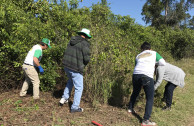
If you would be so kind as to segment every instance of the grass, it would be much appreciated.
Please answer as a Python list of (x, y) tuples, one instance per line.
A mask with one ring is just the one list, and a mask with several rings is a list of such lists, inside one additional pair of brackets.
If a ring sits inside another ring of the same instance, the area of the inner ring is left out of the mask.
[[(154, 103), (153, 112), (152, 110), (151, 120), (152, 120), (157, 123), (158, 126), (186, 126), (193, 122), (194, 122), (193, 118), (194, 120), (194, 76), (193, 78), (194, 72), (194, 60), (190, 59), (183, 59), (183, 60), (176, 62), (171, 63), (183, 69), (186, 74), (185, 80), (185, 84), (184, 88), (177, 87), (174, 92), (173, 100), (172, 109), (171, 111), (162, 111), (160, 108), (166, 104), (159, 100), (162, 98), (165, 85), (167, 82), (163, 80), (163, 82), (161, 86), (159, 88), (159, 96), (155, 96)], [(141, 122), (138, 121), (141, 119), (142, 119), (144, 113), (145, 103), (145, 95), (142, 95), (135, 107), (135, 110), (139, 110), (137, 112), (139, 119), (136, 117), (131, 119), (132, 125), (136, 125)], [(144, 93), (139, 93), (142, 94)]]
[(153, 108), (152, 119), (160, 126), (185, 126), (192, 122), (194, 120), (190, 120), (194, 117), (194, 98), (193, 100), (194, 94), (194, 77), (193, 79), (194, 71), (194, 60), (188, 59), (184, 59), (184, 60), (174, 63), (171, 64), (175, 64), (184, 70), (186, 74), (185, 80), (185, 84), (184, 88), (177, 87), (174, 92), (173, 100), (172, 111), (166, 111), (164, 112), (160, 110), (161, 109), (155, 107)]

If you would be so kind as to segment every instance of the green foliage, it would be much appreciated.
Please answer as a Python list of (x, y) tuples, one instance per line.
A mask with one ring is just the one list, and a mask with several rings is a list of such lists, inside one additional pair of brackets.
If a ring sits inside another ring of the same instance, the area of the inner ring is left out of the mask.
[(27, 111), (39, 110), (39, 107), (36, 103), (34, 106), (30, 107), (23, 106), (23, 104), (22, 100), (17, 100), (17, 101), (13, 103), (15, 107), (14, 110), (20, 113), (20, 112)]
[(189, 22), (191, 29), (194, 29), (194, 15), (191, 20)]
[(142, 15), (144, 15), (143, 20), (147, 23), (145, 24), (151, 23), (152, 26), (156, 26), (156, 27), (162, 24), (162, 19), (163, 21), (161, 14), (162, 10), (163, 12), (164, 6), (160, 0), (148, 0), (144, 5), (142, 11)]
[(69, 3), (71, 7), (70, 9), (77, 9), (78, 5), (79, 7), (79, 2), (76, 0), (70, 0)]
[(123, 105), (128, 102), (132, 89), (131, 79), (134, 67), (135, 57), (140, 51), (140, 45), (145, 41), (151, 43), (153, 51), (154, 49), (163, 56), (165, 60), (170, 61), (174, 58), (179, 59), (187, 57), (193, 57), (194, 38), (193, 35), (194, 31), (187, 29), (182, 30), (178, 29), (172, 29), (164, 25), (158, 27), (157, 29), (153, 27), (144, 27), (134, 23), (136, 21), (129, 16), (113, 15), (108, 7), (101, 4), (93, 5), (91, 9), (85, 7), (78, 9), (69, 9), (66, 0), (58, 4), (56, 1), (50, 2), (43, 0), (36, 1), (30, 0), (22, 0), (17, 2), (13, 0), (4, 0), (0, 2), (0, 91), (21, 87), (24, 79), (23, 73), (21, 67), (27, 53), (33, 45), (37, 44), (42, 38), (46, 37), (50, 39), (52, 48), (43, 51), (43, 57), (41, 61), (41, 64), (45, 71), (44, 75), (40, 75), (41, 84), (40, 87), (42, 91), (54, 91), (59, 84), (65, 85), (67, 80), (63, 69), (62, 60), (64, 51), (70, 38), (75, 35), (77, 31), (84, 27), (90, 29), (93, 37), (90, 41), (92, 54), (91, 57), (91, 61), (85, 70), (84, 77), (84, 96), (94, 103), (107, 103), (115, 105)]

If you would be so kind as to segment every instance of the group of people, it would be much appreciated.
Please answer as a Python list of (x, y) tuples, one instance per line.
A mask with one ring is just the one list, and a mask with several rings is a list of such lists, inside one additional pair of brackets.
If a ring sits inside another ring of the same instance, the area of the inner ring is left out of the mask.
[[(173, 93), (174, 89), (178, 86), (183, 87), (185, 83), (184, 84), (184, 80), (185, 74), (183, 70), (169, 63), (166, 63), (162, 56), (155, 51), (151, 50), (151, 46), (148, 42), (144, 42), (141, 46), (142, 52), (136, 56), (135, 66), (132, 79), (133, 87), (133, 91), (130, 99), (128, 111), (130, 113), (135, 113), (134, 106), (137, 98), (140, 92), (142, 87), (143, 87), (146, 97), (146, 102), (145, 111), (142, 123), (143, 126), (150, 125), (156, 125), (156, 123), (149, 120), (151, 115), (154, 97), (154, 92), (162, 82), (163, 79), (169, 82), (166, 84), (164, 94), (163, 100), (164, 99), (167, 105), (162, 110), (170, 110), (171, 108)], [(71, 113), (78, 112), (83, 112), (83, 108), (80, 107), (80, 103), (83, 90), (83, 71), (85, 66), (89, 63), (90, 59), (90, 45), (88, 41), (92, 36), (90, 34), (90, 30), (83, 28), (81, 31), (77, 32), (78, 36), (73, 36), (69, 42), (65, 51), (63, 60), (64, 70), (68, 76), (68, 80), (61, 99), (60, 99), (59, 103), (61, 106), (66, 103), (67, 103), (71, 93), (73, 87), (75, 88), (74, 97), (73, 103), (70, 110)], [(24, 72), (25, 76), (25, 80), (23, 84), (22, 88), (20, 92), (20, 96), (22, 97), (26, 96), (29, 85), (31, 82), (33, 85), (33, 99), (39, 99), (39, 88), (40, 82), (37, 70), (38, 68), (39, 73), (42, 74), (44, 73), (44, 70), (39, 63), (42, 57), (42, 51), (48, 48), (51, 48), (50, 44), (50, 40), (44, 37), (38, 45), (34, 45), (28, 53), (24, 61), (22, 68)], [(154, 73), (156, 73), (156, 79), (154, 82)]]
[[(163, 99), (165, 100), (166, 104), (167, 105), (162, 108), (162, 110), (171, 110), (171, 108), (173, 93), (174, 89), (178, 86), (182, 87), (185, 85), (184, 81), (185, 75), (184, 71), (180, 68), (169, 63), (165, 62), (165, 60), (156, 52), (151, 50), (151, 46), (148, 42), (144, 42), (141, 46), (141, 48), (142, 52), (136, 56), (135, 65), (135, 66), (132, 79), (133, 87), (133, 91), (131, 96), (130, 99), (128, 111), (130, 113), (135, 113), (134, 109), (134, 105), (142, 87), (143, 87), (146, 97), (146, 102), (145, 111), (142, 123), (143, 126), (150, 125), (156, 125), (156, 123), (149, 120), (152, 110), (154, 97), (154, 93), (155, 91), (162, 82), (162, 80), (166, 80), (168, 82), (165, 88)], [(154, 82), (154, 71), (156, 74), (156, 79)]]

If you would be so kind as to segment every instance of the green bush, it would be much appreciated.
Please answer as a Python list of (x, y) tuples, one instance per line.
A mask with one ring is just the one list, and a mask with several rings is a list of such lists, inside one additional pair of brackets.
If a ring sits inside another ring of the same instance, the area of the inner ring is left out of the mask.
[(0, 3), (0, 80), (0, 91), (5, 91), (11, 88), (20, 88), (24, 79), (23, 73), (21, 68), (25, 57), (30, 48), (39, 42), (42, 38), (46, 37), (50, 39), (52, 48), (44, 51), (41, 63), (42, 66), (45, 70), (45, 74), (40, 76), (41, 84), (40, 86), (42, 91), (54, 91), (58, 85), (65, 85), (67, 80), (62, 64), (63, 53), (71, 37), (75, 35), (77, 31), (84, 27), (90, 29), (93, 37), (90, 41), (92, 54), (91, 57), (91, 61), (85, 70), (84, 77), (84, 96), (94, 103), (98, 102), (103, 103), (108, 103), (114, 105), (124, 105), (129, 101), (129, 97), (132, 91), (132, 84), (131, 79), (133, 72), (135, 57), (140, 51), (140, 45), (145, 41), (151, 43), (153, 49), (163, 56), (166, 61), (170, 61), (187, 57), (193, 57), (194, 37), (194, 31), (187, 29), (182, 30), (178, 29), (173, 29), (168, 27), (164, 27), (159, 30), (152, 27), (144, 27), (136, 24), (134, 19), (129, 16), (114, 15), (110, 10), (109, 7), (98, 4), (92, 6), (91, 9), (85, 7), (78, 9), (69, 9), (69, 8), (66, 2), (58, 4), (40, 0), (36, 2), (33, 0), (2, 0)]

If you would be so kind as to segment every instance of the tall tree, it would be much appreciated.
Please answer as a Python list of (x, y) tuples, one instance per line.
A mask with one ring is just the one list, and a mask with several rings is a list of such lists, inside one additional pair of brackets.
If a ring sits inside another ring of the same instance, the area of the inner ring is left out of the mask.
[(187, 9), (190, 9), (194, 8), (194, 0), (187, 0), (186, 5)]
[(189, 24), (190, 28), (194, 30), (194, 17), (193, 15), (192, 19), (189, 20)]
[(172, 4), (175, 0), (162, 0), (163, 6), (164, 4), (165, 14), (165, 21), (167, 21), (167, 17), (169, 9), (170, 9)]
[(107, 5), (107, 0), (101, 0), (102, 5)]
[(70, 7), (70, 9), (77, 9), (79, 5), (79, 1), (77, 0), (71, 0), (69, 1)]
[(164, 3), (165, 11), (165, 16), (167, 16), (168, 12), (169, 9), (172, 4), (175, 0), (162, 0), (163, 5)]
[(144, 15), (143, 19), (146, 23), (147, 24), (151, 23), (152, 26), (156, 26), (160, 25), (160, 22), (158, 22), (162, 20), (161, 13), (163, 10), (163, 5), (160, 0), (147, 0), (147, 1), (144, 5), (142, 11), (142, 13), (140, 14)]
[(167, 25), (172, 26), (180, 26), (182, 21), (185, 21), (188, 16), (187, 16), (185, 7), (184, 0), (180, 0), (180, 2), (173, 3), (173, 7), (172, 5), (170, 9), (169, 7), (169, 12), (166, 16), (166, 20), (165, 21)]
[[(188, 14), (186, 14), (187, 11), (193, 7), (194, 7), (194, 0), (186, 0), (188, 1), (182, 0), (147, 0), (147, 1), (144, 5), (142, 11), (142, 15), (144, 15), (143, 20), (147, 23), (145, 24), (151, 23), (152, 26), (156, 26), (157, 27), (162, 24), (165, 24), (171, 26), (175, 26), (179, 25), (182, 21), (186, 21), (188, 18), (189, 17)], [(164, 14), (161, 13), (165, 12), (164, 13)]]

